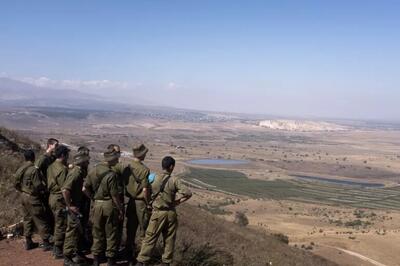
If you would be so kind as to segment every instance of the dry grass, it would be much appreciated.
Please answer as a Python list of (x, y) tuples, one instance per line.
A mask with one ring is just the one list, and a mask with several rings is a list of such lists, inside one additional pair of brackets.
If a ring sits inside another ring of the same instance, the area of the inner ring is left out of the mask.
[(179, 226), (177, 245), (176, 265), (250, 265), (254, 266), (269, 265), (270, 261), (274, 265), (316, 265), (320, 266), (327, 265), (337, 265), (313, 254), (302, 250), (290, 247), (279, 239), (271, 235), (267, 235), (263, 232), (250, 228), (245, 228), (214, 216), (197, 207), (188, 205), (184, 205), (179, 208)]

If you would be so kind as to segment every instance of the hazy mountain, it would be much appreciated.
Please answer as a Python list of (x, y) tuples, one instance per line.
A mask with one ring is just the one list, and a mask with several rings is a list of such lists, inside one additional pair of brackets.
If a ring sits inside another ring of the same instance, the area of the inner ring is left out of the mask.
[(31, 84), (8, 78), (0, 78), (0, 103), (8, 105), (31, 106), (61, 106), (70, 107), (72, 106), (91, 105), (95, 103), (106, 101), (102, 97), (73, 90), (67, 89), (57, 89), (35, 86)]

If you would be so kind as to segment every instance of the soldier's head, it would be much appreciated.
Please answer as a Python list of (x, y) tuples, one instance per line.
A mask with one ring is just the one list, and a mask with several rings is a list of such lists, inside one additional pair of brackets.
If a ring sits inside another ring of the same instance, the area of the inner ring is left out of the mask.
[(57, 160), (61, 161), (66, 164), (69, 156), (70, 150), (69, 148), (64, 145), (58, 145), (55, 150), (54, 153), (55, 156)]
[(58, 146), (59, 142), (57, 139), (53, 138), (49, 138), (47, 141), (46, 151), (49, 153), (55, 151), (56, 147)]
[(73, 158), (74, 164), (75, 165), (79, 166), (85, 169), (87, 169), (87, 168), (89, 164), (90, 158), (87, 154), (82, 154), (78, 153), (76, 154), (75, 154)]
[(139, 161), (143, 161), (147, 155), (148, 149), (144, 144), (139, 144), (141, 145), (135, 146), (133, 148), (133, 154), (135, 158), (141, 160)]
[(34, 162), (35, 160), (35, 154), (33, 150), (31, 149), (27, 149), (29, 150), (25, 150), (24, 153), (24, 157), (25, 161), (27, 161)]
[(103, 153), (105, 162), (110, 166), (115, 166), (119, 161), (120, 154), (113, 149), (108, 149)]
[(80, 154), (89, 156), (90, 152), (89, 148), (88, 148), (85, 146), (80, 146), (77, 150), (77, 154)]
[(170, 156), (167, 156), (163, 158), (162, 163), (162, 169), (170, 173), (172, 173), (174, 169), (175, 165), (175, 160), (174, 158)]
[(109, 146), (108, 144), (107, 150), (112, 150), (119, 154), (119, 157), (121, 153), (120, 149), (120, 146), (116, 144), (110, 144)]

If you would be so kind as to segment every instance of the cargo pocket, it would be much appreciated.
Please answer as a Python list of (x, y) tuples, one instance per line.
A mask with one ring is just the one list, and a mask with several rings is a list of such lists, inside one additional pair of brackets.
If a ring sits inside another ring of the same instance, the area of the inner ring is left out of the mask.
[(155, 218), (151, 218), (147, 228), (145, 234), (149, 236), (153, 236), (156, 232), (159, 225), (159, 217), (153, 217)]

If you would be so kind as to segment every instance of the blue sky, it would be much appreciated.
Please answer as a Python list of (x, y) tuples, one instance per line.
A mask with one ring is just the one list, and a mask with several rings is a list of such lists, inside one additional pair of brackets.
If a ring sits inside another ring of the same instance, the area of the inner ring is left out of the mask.
[(0, 73), (37, 84), (59, 88), (69, 87), (135, 103), (139, 102), (160, 104), (187, 108), (269, 114), (289, 116), (363, 118), (399, 120), (400, 110), (397, 106), (400, 98), (400, 1), (222, 1), (150, 1), (14, 1), (0, 1)]

